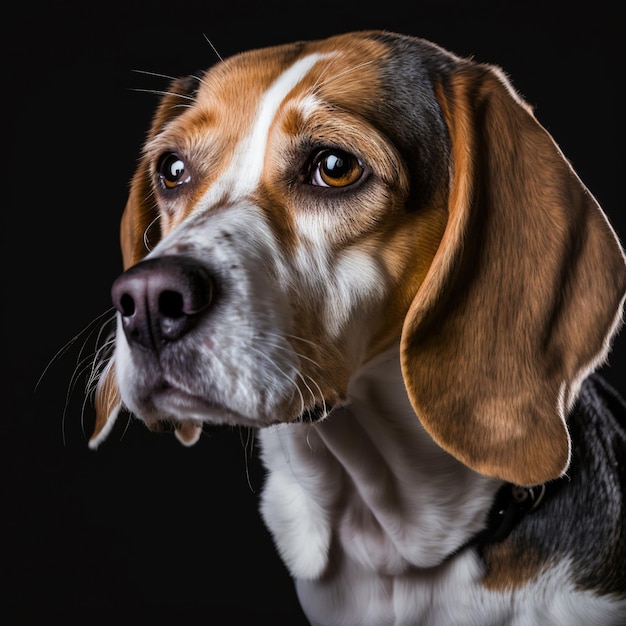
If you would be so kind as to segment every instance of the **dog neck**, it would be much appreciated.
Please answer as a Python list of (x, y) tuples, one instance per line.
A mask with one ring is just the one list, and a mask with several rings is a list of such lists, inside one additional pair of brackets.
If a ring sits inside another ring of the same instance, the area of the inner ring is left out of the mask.
[(326, 575), (339, 563), (349, 562), (352, 567), (390, 576), (401, 574), (412, 568), (430, 568), (438, 566), (463, 546), (483, 528), (495, 495), (502, 482), (482, 476), (462, 464), (440, 448), (424, 430), (409, 401), (402, 380), (398, 347), (394, 347), (363, 367), (351, 380), (346, 406), (333, 410), (323, 421), (312, 424), (286, 424), (261, 431), (263, 460), (269, 472), (262, 500), (262, 512), (283, 559), (295, 578), (311, 579)]

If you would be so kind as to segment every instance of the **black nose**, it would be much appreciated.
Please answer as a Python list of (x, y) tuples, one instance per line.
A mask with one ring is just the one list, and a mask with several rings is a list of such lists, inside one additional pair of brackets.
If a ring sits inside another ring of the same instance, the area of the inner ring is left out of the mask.
[(177, 340), (191, 330), (199, 319), (201, 313), (209, 307), (212, 301), (214, 283), (208, 271), (193, 260), (181, 255), (170, 255), (144, 260), (130, 268), (118, 277), (113, 284), (111, 292), (114, 306), (120, 313), (125, 334), (129, 342), (157, 351), (166, 344)]

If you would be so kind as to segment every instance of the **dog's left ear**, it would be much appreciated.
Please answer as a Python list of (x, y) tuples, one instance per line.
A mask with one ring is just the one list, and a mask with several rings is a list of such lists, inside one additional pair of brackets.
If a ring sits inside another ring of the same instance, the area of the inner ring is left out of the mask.
[(402, 368), (410, 399), (425, 428), (444, 449), (480, 473), (522, 485), (538, 484), (563, 475), (570, 461), (570, 440), (566, 422), (583, 378), (606, 357), (612, 337), (620, 322), (626, 287), (626, 267), (623, 252), (603, 212), (550, 137), (498, 68), (462, 61), (459, 71), (435, 89), (449, 129), (452, 154), (448, 223), (434, 261), (408, 312), (402, 332)]
[[(144, 158), (139, 165), (132, 180), (130, 192), (120, 223), (120, 243), (124, 270), (138, 262), (149, 252), (148, 245), (158, 242), (160, 235), (156, 207), (151, 199), (149, 173), (147, 160)], [(88, 446), (94, 450), (105, 440), (111, 430), (122, 407), (122, 402), (117, 383), (115, 367), (115, 360), (111, 358), (100, 374), (94, 397), (95, 417), (94, 429)], [(148, 239), (150, 232), (155, 234)]]
[[(158, 211), (153, 196), (149, 158), (143, 155), (132, 179), (129, 196), (120, 222), (120, 245), (124, 270), (139, 262), (161, 238)], [(114, 360), (110, 359), (99, 376), (94, 402), (96, 415), (93, 433), (89, 441), (89, 448), (96, 449), (110, 432), (122, 406), (122, 402), (117, 383)], [(156, 136), (168, 123), (186, 109), (180, 104), (188, 104), (198, 84), (199, 79), (191, 76), (174, 80), (160, 103), (154, 116), (148, 136), (148, 140)]]

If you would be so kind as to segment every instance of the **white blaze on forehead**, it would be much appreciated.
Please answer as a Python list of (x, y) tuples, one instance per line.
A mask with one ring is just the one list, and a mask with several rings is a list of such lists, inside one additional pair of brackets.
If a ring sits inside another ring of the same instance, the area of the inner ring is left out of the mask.
[(239, 199), (254, 191), (260, 181), (267, 148), (269, 131), (278, 110), (286, 97), (299, 82), (303, 80), (315, 63), (331, 55), (315, 53), (298, 60), (280, 75), (264, 94), (260, 101), (254, 122), (249, 134), (242, 139), (236, 147), (231, 163), (224, 173), (208, 191), (200, 203), (202, 207), (208, 206), (227, 196), (232, 200)]

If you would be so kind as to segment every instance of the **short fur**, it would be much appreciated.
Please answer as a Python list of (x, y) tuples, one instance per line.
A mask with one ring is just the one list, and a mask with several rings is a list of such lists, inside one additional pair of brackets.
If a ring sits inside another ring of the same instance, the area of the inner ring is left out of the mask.
[(367, 31), (243, 53), (217, 64), (201, 77), (175, 80), (156, 112), (120, 226), (125, 271), (111, 291), (118, 315), (114, 354), (103, 366), (96, 398), (96, 423), (90, 446), (96, 448), (110, 432), (120, 409), (128, 410), (154, 430), (170, 422), (182, 443), (195, 444), (205, 422), (258, 427), (267, 476), (261, 510), (312, 624), (617, 624), (626, 617), (624, 475), (624, 403), (593, 371), (604, 361), (621, 322), (626, 289), (624, 252), (599, 205), (500, 69), (456, 56), (427, 41), (386, 32)]

